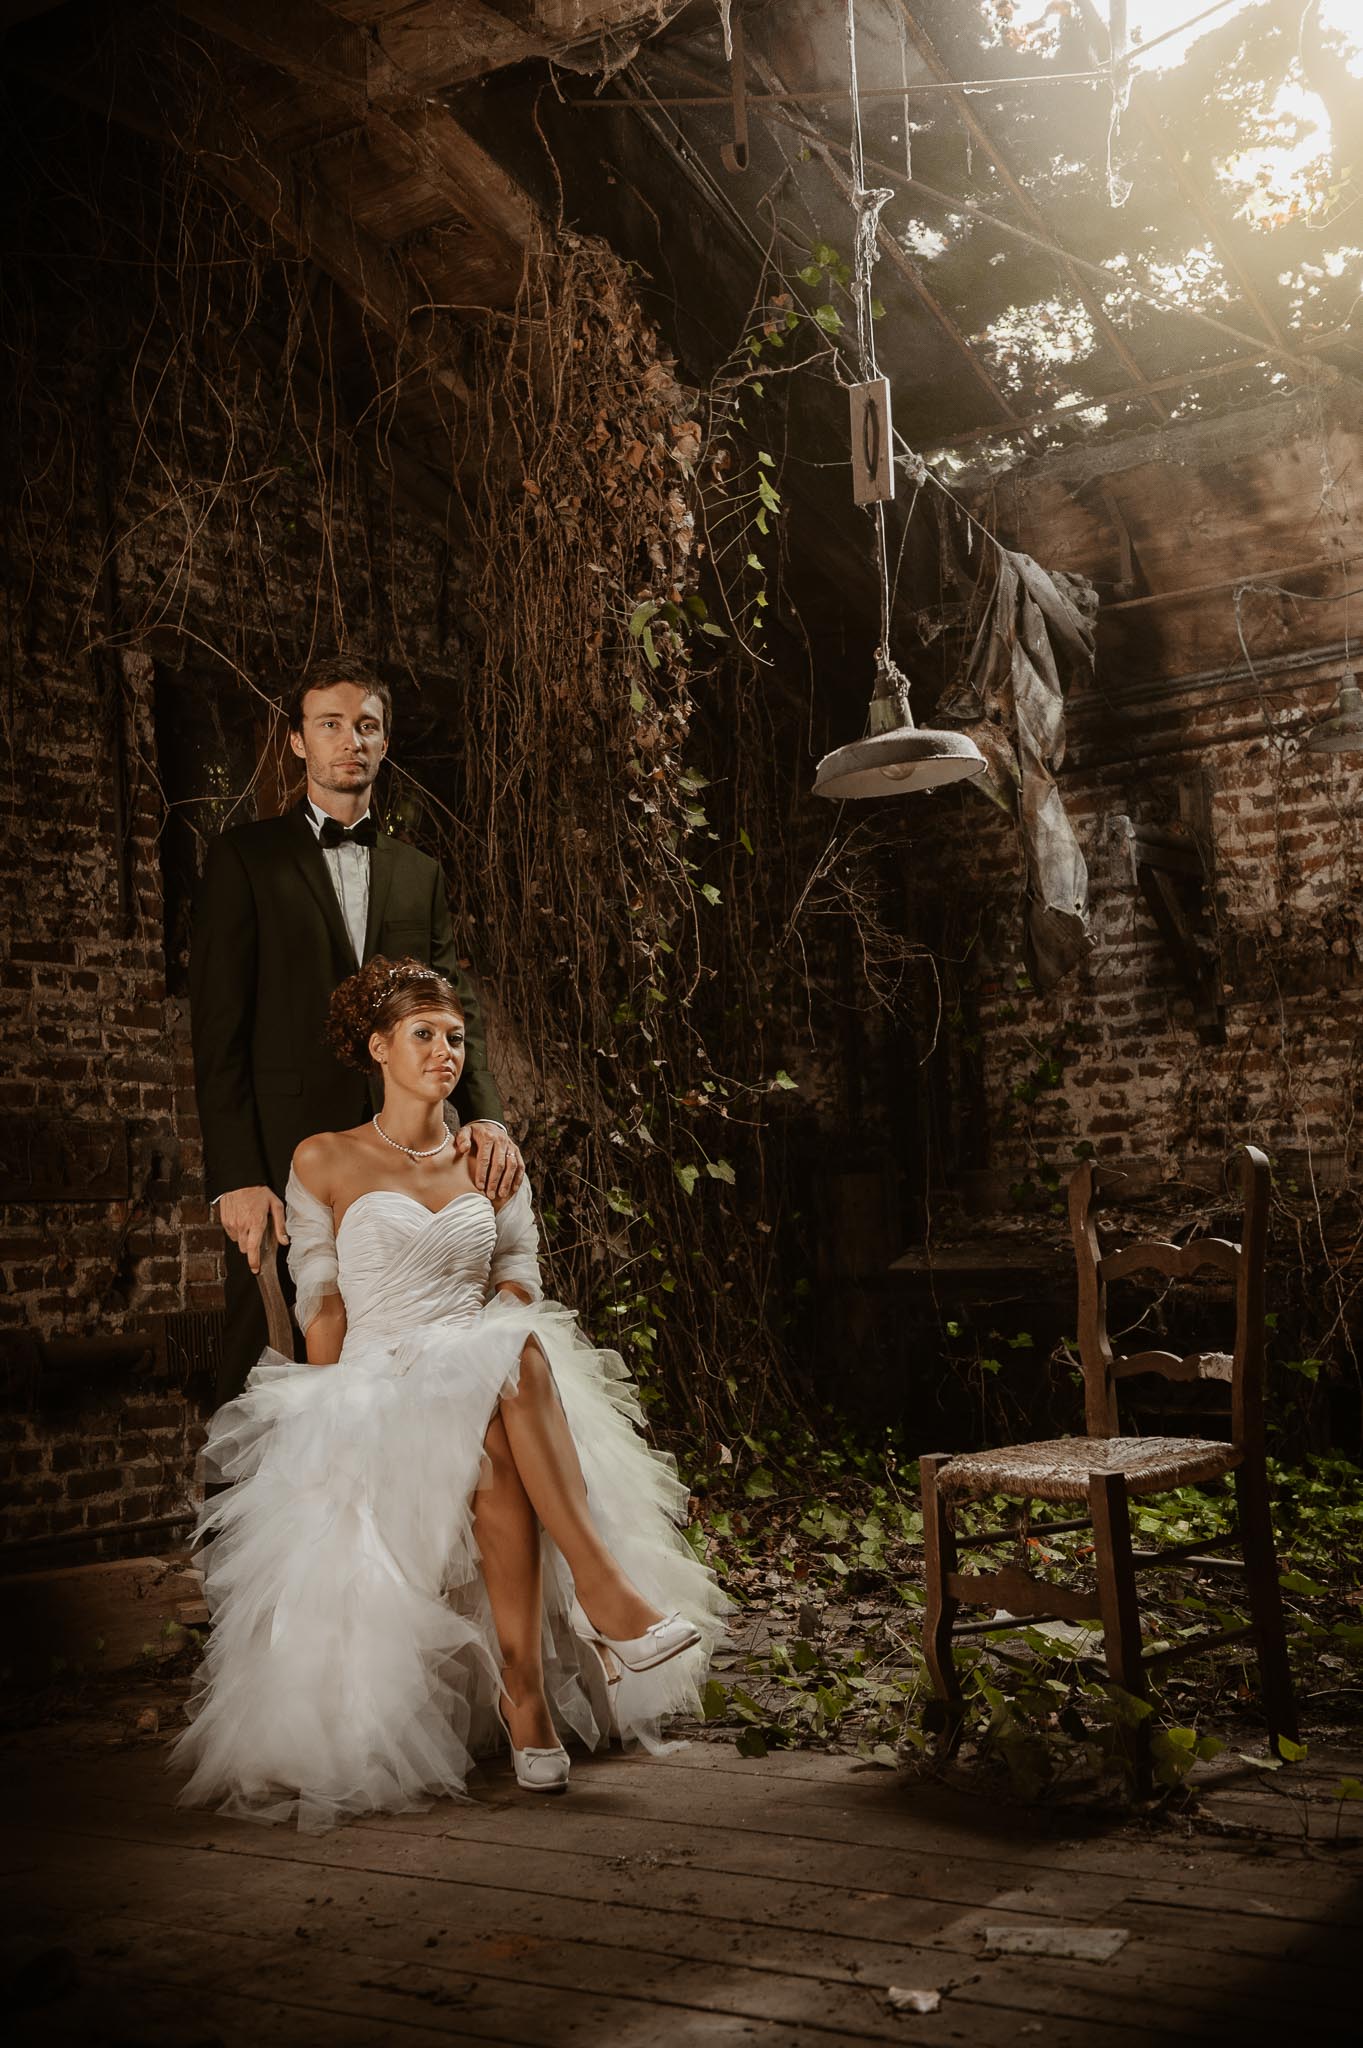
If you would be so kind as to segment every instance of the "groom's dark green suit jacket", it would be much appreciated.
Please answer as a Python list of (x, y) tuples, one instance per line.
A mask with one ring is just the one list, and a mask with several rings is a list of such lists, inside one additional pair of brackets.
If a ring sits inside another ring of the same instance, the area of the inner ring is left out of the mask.
[[(282, 1195), (296, 1144), (319, 1131), (353, 1127), (373, 1111), (367, 1080), (338, 1061), (325, 1042), (324, 1027), (332, 991), (357, 965), (325, 859), (302, 805), (281, 817), (230, 829), (211, 847), (195, 911), (191, 964), (192, 1038), (209, 1198), (240, 1187), (266, 1184)], [(463, 1120), (502, 1117), (500, 1098), (486, 1066), (483, 1023), (476, 994), (458, 965), (441, 870), (431, 858), (381, 832), (371, 854), (365, 956), (413, 957), (440, 970), (458, 989), (465, 1007), (467, 1052), (455, 1103)]]

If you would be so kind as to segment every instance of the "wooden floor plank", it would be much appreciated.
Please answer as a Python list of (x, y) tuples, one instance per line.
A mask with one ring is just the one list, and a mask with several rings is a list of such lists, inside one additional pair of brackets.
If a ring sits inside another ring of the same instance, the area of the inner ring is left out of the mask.
[[(477, 1783), (477, 1798), (310, 1837), (178, 1809), (162, 1750), (151, 1746), (64, 1761), (55, 1751), (34, 1759), (0, 1823), (5, 1925), (23, 1921), (76, 1956), (81, 1986), (32, 2018), (34, 2043), (184, 2048), (215, 2038), (230, 2048), (425, 2048), (436, 2040), (601, 2048), (701, 2048), (750, 2041), (774, 2048), (913, 2039), (932, 2048), (1009, 2048), (1031, 2030), (1050, 2048), (1176, 2048), (1196, 2042), (1333, 2041), (1353, 2025), (1352, 1966), (1361, 1914), (1357, 1851), (1288, 1838), (1219, 1841), (1071, 1815), (1016, 1811), (825, 1756), (786, 1758), (775, 1771), (697, 1746), (662, 1758), (609, 1758), (577, 1765), (567, 1800), (526, 1799), (499, 1769)], [(1129, 1942), (1103, 1966), (988, 1952), (988, 1928), (1060, 1924), (1124, 1926)], [(892, 1984), (943, 1991), (939, 2014), (904, 2018), (886, 2001)], [(1233, 1780), (1217, 1792), (1227, 1812), (1260, 1813), (1267, 1793)], [(1281, 1810), (1313, 1819), (1311, 1798), (1299, 1790)]]
[[(682, 1901), (701, 1885), (716, 1914), (742, 1913), (827, 1936), (857, 1930), (900, 1939), (943, 1921), (928, 1908), (985, 1906), (1006, 1890), (1034, 1915), (1093, 1920), (1110, 1913), (1141, 1878), (1145, 1845), (1127, 1845), (1124, 1871), (1100, 1881), (1090, 1872), (1048, 1867), (924, 1857), (908, 1859), (820, 1847), (815, 1865), (807, 1845), (796, 1844), (796, 1867), (808, 1874), (790, 1877), (791, 1855), (785, 1846), (744, 1832), (723, 1839), (710, 1829), (698, 1844), (683, 1833), (624, 1829), (613, 1821), (602, 1839), (591, 1816), (565, 1831), (559, 1818), (527, 1816), (525, 1824), (483, 1837), (401, 1837), (366, 1825), (300, 1841), (284, 1831), (164, 1811), (139, 1818), (87, 1798), (69, 1827), (80, 1837), (119, 1841), (150, 1840), (185, 1847), (212, 1844), (214, 1853), (298, 1866), (451, 1882), (460, 1879), (608, 1902), (642, 1894), (661, 1903)], [(1265, 1890), (1273, 1867), (1256, 1857), (1234, 1886), (1161, 1878), (1160, 1897), (1264, 1917), (1360, 1923), (1359, 1895), (1326, 1872), (1307, 1887), (1296, 1870), (1276, 1900), (1243, 1890), (1244, 1877)], [(763, 1898), (753, 1905), (752, 1880), (761, 1879)], [(67, 1861), (87, 1855), (72, 1843)]]

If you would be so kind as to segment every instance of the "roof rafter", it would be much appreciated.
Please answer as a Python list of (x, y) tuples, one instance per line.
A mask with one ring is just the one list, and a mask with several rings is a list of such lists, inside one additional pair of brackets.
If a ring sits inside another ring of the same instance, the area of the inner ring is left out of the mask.
[[(1200, 189), (1190, 175), (1178, 150), (1171, 145), (1160, 126), (1151, 116), (1140, 98), (1133, 92), (1131, 98), (1131, 111), (1147, 137), (1153, 141), (1208, 236), (1219, 259), (1235, 282), (1277, 349), (1286, 353), (1290, 346), (1287, 337), (1225, 239), (1223, 231)], [(1107, 26), (1090, 0), (1080, 0), (1082, 13), (1090, 35), (1090, 50), (1094, 49), (1092, 38), (1097, 32), (1108, 33)]]
[[(1135, 386), (1142, 387), (1143, 398), (1155, 417), (1165, 421), (1170, 414), (1156, 392), (1149, 389), (1141, 367), (1097, 294), (1090, 289), (1072, 258), (1056, 244), (1056, 260)], [(999, 146), (974, 112), (964, 91), (953, 89), (948, 96), (966, 130), (990, 161), (1026, 218), (1049, 237), (1055, 234), (1050, 222), (1018, 180)], [(950, 83), (950, 72), (905, 0), (894, 0), (908, 34), (931, 73), (939, 82)]]

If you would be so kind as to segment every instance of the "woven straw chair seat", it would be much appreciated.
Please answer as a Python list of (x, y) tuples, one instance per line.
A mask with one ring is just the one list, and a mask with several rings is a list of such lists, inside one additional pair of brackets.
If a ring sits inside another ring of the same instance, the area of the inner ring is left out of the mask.
[(953, 1457), (938, 1473), (938, 1491), (947, 1499), (968, 1499), (994, 1493), (1059, 1502), (1085, 1501), (1090, 1475), (1122, 1472), (1132, 1493), (1158, 1492), (1222, 1476), (1241, 1462), (1238, 1448), (1225, 1442), (1183, 1438), (1108, 1438), (1078, 1437), (1011, 1446)]

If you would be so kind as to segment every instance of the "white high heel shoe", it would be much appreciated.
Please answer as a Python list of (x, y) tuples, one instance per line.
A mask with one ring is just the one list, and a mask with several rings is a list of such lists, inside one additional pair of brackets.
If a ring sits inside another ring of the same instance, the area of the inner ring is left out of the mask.
[(571, 1761), (565, 1749), (560, 1744), (551, 1748), (533, 1747), (518, 1749), (512, 1740), (508, 1724), (499, 1701), (496, 1708), (497, 1716), (507, 1738), (517, 1784), (524, 1790), (546, 1793), (563, 1793), (568, 1789)]
[(699, 1645), (702, 1639), (698, 1630), (678, 1612), (668, 1614), (652, 1625), (639, 1637), (623, 1640), (610, 1638), (594, 1627), (579, 1604), (574, 1605), (572, 1622), (579, 1636), (601, 1650), (607, 1650), (625, 1671), (637, 1674), (653, 1669), (682, 1653)]

